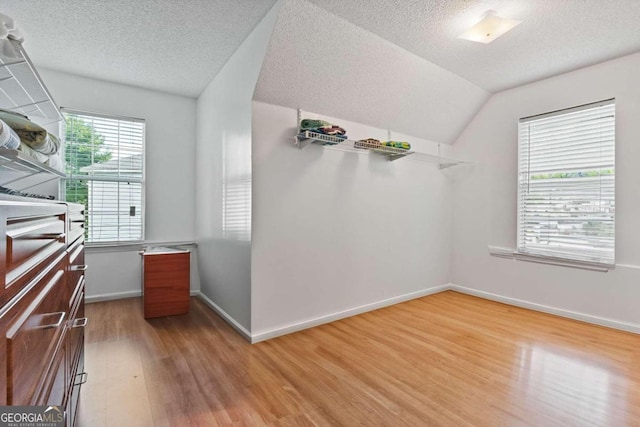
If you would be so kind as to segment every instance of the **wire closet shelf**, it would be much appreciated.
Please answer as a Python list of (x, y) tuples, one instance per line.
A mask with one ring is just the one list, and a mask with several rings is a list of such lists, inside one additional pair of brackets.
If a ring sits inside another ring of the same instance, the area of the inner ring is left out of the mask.
[[(0, 109), (21, 114), (44, 126), (56, 123), (64, 119), (59, 108), (54, 101), (23, 47), (21, 42), (9, 38), (0, 41)], [(36, 159), (20, 151), (6, 148), (0, 148), (0, 172), (17, 172), (22, 174), (16, 178), (14, 173), (9, 180), (0, 180), (0, 185), (5, 186), (35, 175), (42, 174), (43, 178), (39, 183), (66, 177), (63, 172), (42, 163)]]
[[(312, 143), (323, 146), (326, 148), (362, 154), (372, 153), (386, 157), (390, 161), (392, 161), (407, 157), (412, 160), (435, 164), (441, 169), (464, 164), (470, 164), (468, 162), (442, 157), (440, 144), (437, 145), (438, 154), (432, 154), (381, 145), (369, 142), (365, 140), (353, 140), (306, 130), (301, 130), (300, 125), (302, 118), (302, 111), (298, 109), (298, 131), (293, 142), (301, 149)], [(390, 131), (388, 131), (388, 139), (390, 140)]]

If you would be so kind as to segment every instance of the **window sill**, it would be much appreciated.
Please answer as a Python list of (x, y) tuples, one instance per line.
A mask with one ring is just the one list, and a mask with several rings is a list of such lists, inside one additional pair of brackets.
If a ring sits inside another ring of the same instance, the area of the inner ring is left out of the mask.
[(588, 270), (592, 271), (607, 272), (615, 268), (615, 264), (610, 264), (572, 260), (531, 254), (519, 253), (512, 249), (493, 246), (489, 246), (488, 249), (491, 256), (522, 261), (538, 263), (573, 268)]
[(91, 253), (114, 252), (136, 252), (141, 250), (147, 246), (197, 246), (197, 242), (193, 241), (137, 241), (133, 242), (123, 242), (101, 243), (87, 243), (86, 248), (87, 252)]

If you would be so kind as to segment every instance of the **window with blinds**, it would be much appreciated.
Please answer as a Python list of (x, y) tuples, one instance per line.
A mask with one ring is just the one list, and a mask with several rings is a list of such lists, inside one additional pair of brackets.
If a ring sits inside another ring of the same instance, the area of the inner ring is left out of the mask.
[(65, 189), (67, 201), (85, 205), (86, 221), (85, 237), (88, 243), (112, 243), (141, 241), (144, 237), (144, 165), (145, 121), (137, 119), (114, 117), (63, 109), (66, 126), (65, 163), (67, 176)]
[(615, 260), (615, 103), (609, 100), (523, 119), (519, 123), (519, 167), (517, 253), (588, 263), (613, 265)]
[(251, 175), (232, 178), (227, 178), (223, 180), (223, 198), (222, 221), (223, 235), (225, 239), (248, 241), (251, 239)]

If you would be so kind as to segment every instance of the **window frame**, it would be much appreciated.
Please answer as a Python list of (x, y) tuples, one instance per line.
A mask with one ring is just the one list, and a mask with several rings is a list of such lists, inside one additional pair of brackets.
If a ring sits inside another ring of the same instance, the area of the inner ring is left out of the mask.
[[(64, 107), (59, 107), (64, 119), (61, 123), (62, 128), (61, 133), (64, 139), (62, 152), (66, 154), (66, 124), (67, 114), (76, 115), (89, 116), (103, 119), (125, 121), (143, 123), (141, 156), (142, 154), (142, 163), (141, 178), (137, 179), (115, 179), (93, 178), (65, 177), (62, 187), (63, 194), (63, 198), (66, 202), (66, 185), (69, 180), (85, 181), (114, 182), (132, 182), (139, 183), (141, 187), (141, 232), (140, 239), (134, 240), (118, 240), (98, 242), (93, 242), (86, 239), (85, 244), (88, 248), (113, 247), (139, 245), (145, 242), (146, 230), (146, 148), (147, 124), (145, 119), (121, 115), (100, 113), (86, 110)], [(88, 207), (86, 207), (85, 217), (89, 217)], [(65, 155), (64, 163), (66, 168), (66, 157)]]
[[(615, 187), (615, 160), (616, 144), (615, 97), (604, 100), (526, 117), (520, 118), (518, 122), (517, 173), (516, 181), (517, 187), (516, 228), (516, 246), (512, 256), (517, 259), (556, 265), (567, 266), (602, 271), (607, 271), (615, 267), (615, 244), (616, 240), (615, 225), (616, 214), (615, 209), (616, 192)], [(614, 181), (613, 186), (614, 211), (612, 216), (613, 220), (613, 247), (611, 251), (611, 262), (600, 260), (579, 259), (584, 255), (578, 255), (579, 251), (571, 252), (566, 250), (558, 255), (543, 251), (522, 251), (527, 246), (522, 240), (522, 229), (523, 225), (521, 215), (524, 201), (521, 178), (524, 172), (522, 166), (522, 144), (520, 127), (524, 123), (578, 112), (608, 105), (613, 105), (613, 176)]]

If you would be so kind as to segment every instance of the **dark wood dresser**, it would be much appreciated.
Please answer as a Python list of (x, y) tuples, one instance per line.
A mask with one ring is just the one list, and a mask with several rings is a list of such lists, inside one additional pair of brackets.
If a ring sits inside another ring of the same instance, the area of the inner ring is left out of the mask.
[(0, 330), (3, 338), (0, 342), (0, 398), (0, 405), (61, 405), (65, 410), (68, 427), (75, 425), (81, 385), (86, 381), (87, 375), (84, 371), (84, 330), (87, 320), (84, 316), (85, 272), (84, 253), (84, 208), (78, 205), (7, 196), (0, 196), (0, 275), (2, 282), (0, 289)]

